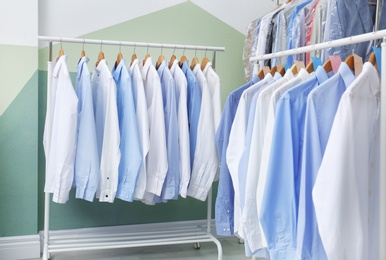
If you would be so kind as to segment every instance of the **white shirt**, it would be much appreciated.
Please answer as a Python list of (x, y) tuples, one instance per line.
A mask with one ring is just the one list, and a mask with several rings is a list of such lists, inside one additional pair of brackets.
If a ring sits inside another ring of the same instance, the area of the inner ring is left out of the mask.
[(142, 78), (140, 70), (138, 64), (138, 59), (135, 59), (130, 66), (129, 71), (132, 81), (133, 93), (136, 112), (139, 139), (142, 153), (142, 162), (137, 181), (135, 192), (135, 199), (139, 200), (143, 199), (146, 188), (146, 158), (149, 151), (150, 146), (149, 133), (149, 121), (148, 116), (146, 99), (144, 87)]
[(56, 60), (53, 64), (52, 78), (47, 80), (52, 84), (48, 86), (47, 93), (47, 110), (44, 133), (43, 142), (46, 159), (46, 173), (45, 192), (53, 193), (53, 201), (59, 203), (64, 203), (68, 201), (69, 197), (69, 192), (72, 186), (74, 175), (74, 167), (76, 147), (77, 113), (78, 99), (73, 87), (66, 63), (67, 56), (63, 55)]
[(271, 74), (269, 72), (262, 80), (243, 91), (236, 112), (229, 137), (229, 141), (226, 154), (226, 160), (232, 180), (234, 189), (234, 232), (238, 237), (244, 238), (241, 217), (240, 195), (239, 174), (239, 165), (244, 150), (248, 120), (249, 110), (252, 99), (254, 95), (258, 90), (272, 82), (274, 80)]
[(197, 131), (197, 140), (192, 172), (191, 179), (188, 190), (188, 195), (204, 202), (211, 187), (216, 174), (219, 163), (215, 143), (215, 136), (213, 108), (210, 91), (206, 78), (200, 68), (200, 64), (196, 64), (192, 72), (196, 75), (202, 94), (202, 100)]
[(221, 111), (222, 113), (221, 104), (220, 82), (221, 81), (219, 77), (212, 67), (212, 63), (208, 62), (205, 67), (203, 71), (204, 74), (207, 80), (211, 95), (212, 99), (213, 110), (214, 120), (215, 131), (217, 131), (221, 118)]
[(179, 194), (184, 198), (186, 198), (188, 186), (190, 179), (191, 168), (190, 165), (190, 152), (189, 129), (188, 117), (187, 104), (187, 80), (184, 73), (181, 69), (178, 64), (178, 60), (175, 59), (170, 69), (170, 71), (175, 81), (176, 93), (178, 125), (179, 140), (180, 156), (180, 183)]
[(257, 99), (256, 110), (253, 125), (252, 137), (251, 141), (247, 172), (246, 191), (244, 206), (242, 213), (242, 221), (244, 228), (244, 232), (252, 252), (266, 246), (266, 242), (263, 247), (262, 241), (266, 241), (263, 233), (259, 224), (259, 215), (258, 217), (256, 194), (259, 177), (260, 162), (262, 151), (267, 120), (269, 105), (273, 92), (295, 77), (289, 69), (287, 71), (283, 78), (279, 79), (260, 92)]
[(313, 191), (313, 198), (320, 234), (328, 259), (334, 260), (351, 259), (378, 259), (379, 211), (379, 159), (380, 139), (380, 80), (374, 67), (369, 63), (365, 63), (362, 72), (354, 82), (347, 88), (340, 101), (320, 168), (318, 173)]
[[(146, 192), (159, 196), (161, 195), (162, 188), (168, 168), (167, 152), (166, 147), (166, 142), (165, 125), (163, 103), (161, 85), (159, 76), (152, 62), (151, 57), (148, 57), (141, 71), (145, 91), (150, 131), (149, 135), (150, 141), (150, 146), (147, 158), (147, 169)], [(152, 196), (146, 196), (148, 202), (153, 201)]]
[(99, 188), (97, 191), (97, 197), (102, 202), (113, 202), (116, 194), (118, 182), (118, 170), (120, 159), (120, 151), (119, 147), (120, 143), (120, 135), (118, 119), (117, 102), (117, 91), (115, 82), (105, 60), (104, 59), (99, 62), (92, 76), (92, 83), (94, 107), (97, 141), (100, 163), (100, 170), (101, 172)]

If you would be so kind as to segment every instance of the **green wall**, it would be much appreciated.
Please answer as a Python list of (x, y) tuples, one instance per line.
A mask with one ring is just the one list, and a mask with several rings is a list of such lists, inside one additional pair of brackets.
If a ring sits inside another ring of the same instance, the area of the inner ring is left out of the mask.
[[(0, 226), (0, 236), (24, 235), (37, 233), (37, 218), (38, 196), (37, 192), (38, 178), (37, 168), (38, 162), (37, 154), (38, 150), (37, 144), (38, 128), (37, 122), (38, 110), (37, 100), (38, 100), (37, 90), (38, 72), (36, 71), (0, 118)], [(37, 54), (37, 47), (35, 51)]]
[[(227, 50), (216, 54), (216, 69), (221, 79), (222, 95), (223, 103), (231, 90), (243, 83), (243, 73), (241, 61), (244, 36), (240, 33), (192, 3), (185, 3), (167, 9), (88, 34), (81, 37), (87, 38), (128, 41), (168, 43), (213, 46), (224, 46)], [(117, 199), (113, 204), (109, 204), (96, 202), (92, 203), (75, 199), (72, 192), (70, 201), (64, 205), (52, 204), (50, 229), (60, 229), (115, 225), (202, 219), (206, 218), (206, 203), (189, 198), (149, 207), (139, 202), (129, 203)], [(44, 157), (41, 142), (45, 110), (45, 102), (46, 62), (48, 55), (47, 49), (42, 49), (39, 56), (39, 66), (41, 70), (39, 74), (39, 148), (39, 203), (40, 207), (39, 214), (39, 229), (43, 229), (43, 211), (44, 193), (42, 192), (44, 183)], [(79, 44), (62, 43), (62, 47), (68, 56), (68, 64), (69, 70), (75, 72), (80, 53), (83, 45)], [(90, 58), (89, 67), (91, 72), (101, 46), (86, 44), (84, 48)], [(119, 50), (119, 46), (102, 46), (106, 58), (110, 66), (114, 63)], [(121, 50), (126, 59), (130, 60), (135, 48), (123, 46)], [(147, 48), (136, 48), (136, 53), (139, 59), (143, 59), (147, 52)], [(149, 52), (155, 62), (162, 50), (149, 48)], [(173, 50), (164, 49), (163, 54), (167, 60), (172, 56)], [(189, 58), (195, 57), (195, 51), (186, 51), (185, 55)], [(201, 60), (205, 55), (205, 51), (197, 51), (197, 57)], [(56, 56), (60, 48), (58, 43), (54, 48), (54, 56)], [(175, 50), (176, 57), (182, 56), (183, 50)], [(218, 185), (214, 184), (214, 199)], [(211, 59), (212, 53), (207, 51), (207, 56)], [(74, 80), (75, 73), (72, 74)]]

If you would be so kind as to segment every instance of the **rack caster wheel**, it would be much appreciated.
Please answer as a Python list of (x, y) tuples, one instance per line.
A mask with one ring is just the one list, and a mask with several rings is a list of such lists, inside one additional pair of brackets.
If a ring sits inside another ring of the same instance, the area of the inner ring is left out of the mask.
[(194, 248), (197, 250), (199, 250), (201, 246), (199, 242), (197, 242), (194, 244)]
[(238, 243), (240, 244), (244, 244), (244, 240), (242, 238), (238, 238)]

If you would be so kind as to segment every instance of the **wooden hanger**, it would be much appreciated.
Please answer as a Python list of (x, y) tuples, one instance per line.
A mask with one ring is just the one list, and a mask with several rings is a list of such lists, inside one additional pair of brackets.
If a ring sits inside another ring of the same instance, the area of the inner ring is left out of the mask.
[(201, 65), (201, 70), (204, 70), (206, 66), (209, 61), (209, 60), (206, 55), (206, 50), (205, 52), (205, 56), (202, 60)]
[(60, 40), (60, 49), (58, 54), (58, 58), (64, 55), (64, 50), (62, 48), (62, 40)]
[(285, 69), (283, 65), (279, 64), (278, 64), (272, 68), (270, 72), (273, 77), (276, 72), (282, 75), (283, 77), (285, 73)]
[(355, 69), (354, 60), (354, 55), (352, 55), (348, 56), (345, 60), (345, 62), (351, 70), (354, 70)]
[(123, 58), (123, 56), (121, 52), (119, 54), (118, 52), (117, 58), (115, 64), (115, 69), (117, 67)]
[(332, 65), (330, 60), (328, 59), (325, 63), (324, 61), (323, 68), (327, 73), (328, 73), (332, 71)]
[(134, 51), (131, 58), (130, 67), (134, 61), (135, 60), (137, 59), (136, 51), (136, 47), (134, 44)]
[(171, 68), (174, 62), (177, 58), (174, 54), (173, 54), (170, 60), (168, 65), (169, 69)]
[(259, 70), (257, 74), (260, 79), (263, 79), (266, 75), (270, 73), (271, 70), (270, 69), (268, 66), (263, 66), (262, 69)]
[(182, 55), (179, 62), (179, 66), (182, 67), (183, 63), (187, 60), (187, 58), (184, 54), (183, 57)]
[(104, 54), (103, 50), (102, 52), (101, 50), (98, 55), (98, 59), (95, 66), (97, 67), (98, 66), (100, 61), (104, 59), (105, 59)]
[(375, 53), (373, 52), (372, 52), (369, 57), (368, 62), (369, 62), (373, 65), (376, 66), (377, 65)]
[(156, 68), (158, 69), (161, 64), (165, 59), (165, 58), (162, 53), (158, 58), (157, 62), (156, 63)]
[(315, 68), (314, 69), (313, 62), (311, 61), (307, 64), (306, 68), (305, 68), (308, 73), (310, 73), (314, 72)]
[(295, 62), (290, 69), (293, 74), (296, 75), (299, 73), (302, 68), (305, 68), (304, 63), (303, 61), (295, 61)]
[(192, 61), (191, 67), (190, 65), (191, 70), (193, 70), (195, 66), (199, 63), (199, 61), (197, 57), (194, 57)]
[(149, 50), (149, 45), (147, 48), (147, 55), (146, 53), (145, 57), (143, 61), (143, 66), (145, 64), (146, 60), (150, 57)]

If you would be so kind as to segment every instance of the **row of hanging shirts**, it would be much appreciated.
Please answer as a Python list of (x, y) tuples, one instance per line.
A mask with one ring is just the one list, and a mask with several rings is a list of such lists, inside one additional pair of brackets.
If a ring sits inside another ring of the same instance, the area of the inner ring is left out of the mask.
[(220, 79), (206, 56), (200, 65), (198, 58), (194, 57), (191, 65), (184, 54), (178, 62), (174, 53), (168, 65), (162, 53), (155, 64), (148, 53), (142, 63), (138, 61), (136, 54), (132, 55), (131, 63), (127, 66), (120, 52), (111, 72), (104, 57), (104, 53), (100, 51), (92, 76), (88, 68), (88, 59), (83, 49), (77, 67), (77, 75), (74, 89), (66, 63), (66, 55), (61, 47), (58, 58), (52, 64), (52, 71), (47, 90), (47, 109), (43, 141), (46, 160), (46, 173), (45, 192), (53, 193), (53, 201), (59, 203), (67, 203), (72, 186), (76, 189), (76, 198), (93, 202), (95, 196), (102, 202), (113, 202), (115, 198), (130, 202), (134, 200), (139, 200), (149, 205), (188, 196), (204, 201), (216, 176), (218, 168), (218, 159), (214, 137), (221, 116)]
[[(267, 14), (251, 22), (247, 30), (244, 51), (244, 59), (246, 78), (248, 82), (256, 71), (253, 71), (253, 63), (249, 62), (249, 58), (262, 55), (335, 40), (360, 34), (369, 33), (377, 30), (386, 29), (386, 5), (382, 4), (379, 8), (379, 15), (377, 12), (377, 5), (376, 1), (353, 0), (293, 0), (279, 6), (274, 10)], [(367, 60), (371, 52), (371, 47), (372, 43), (365, 42), (351, 45), (333, 48), (308, 53), (293, 55), (265, 60), (259, 61), (260, 69), (263, 65), (272, 67), (281, 64), (287, 69), (292, 65), (295, 60), (303, 61), (304, 63), (308, 64), (312, 55), (322, 59), (323, 62), (327, 60), (330, 55), (340, 56), (344, 60), (354, 52), (365, 60)]]
[(236, 235), (245, 240), (246, 256), (264, 257), (268, 259), (377, 259), (378, 250), (379, 208), (379, 145), (380, 81), (374, 56), (371, 55), (372, 62), (361, 63), (361, 57), (352, 54), (342, 63), (339, 57), (331, 57), (327, 62), (315, 64), (308, 71), (297, 62), (282, 75), (278, 70), (272, 74), (268, 71), (262, 78), (254, 74), (252, 80), (230, 93), (227, 99), (216, 136), (216, 143), (220, 157), (220, 174), (215, 216), (217, 235)]

